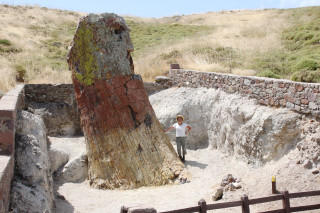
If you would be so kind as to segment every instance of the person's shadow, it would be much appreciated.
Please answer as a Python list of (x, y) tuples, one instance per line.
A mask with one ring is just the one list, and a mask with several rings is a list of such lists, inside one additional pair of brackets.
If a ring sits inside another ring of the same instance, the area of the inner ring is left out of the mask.
[(208, 165), (208, 164), (201, 163), (196, 161), (188, 160), (185, 161), (185, 165), (187, 165), (193, 167), (197, 167), (201, 169), (205, 169)]

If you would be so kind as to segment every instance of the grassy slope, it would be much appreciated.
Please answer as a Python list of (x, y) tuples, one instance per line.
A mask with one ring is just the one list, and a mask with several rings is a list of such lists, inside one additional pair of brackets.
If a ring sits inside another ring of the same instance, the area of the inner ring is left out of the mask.
[[(155, 76), (165, 74), (168, 69), (170, 63), (176, 62), (186, 69), (232, 73), (244, 75), (256, 75), (283, 78), (292, 78), (301, 81), (320, 81), (319, 75), (320, 57), (320, 36), (319, 31), (320, 15), (320, 7), (310, 7), (286, 10), (226, 11), (211, 13), (169, 17), (158, 19), (131, 17), (125, 17), (127, 22), (131, 29), (131, 36), (135, 47), (134, 60), (136, 72), (141, 74), (146, 81), (152, 81)], [(83, 14), (74, 12), (35, 7), (13, 7), (0, 4), (0, 91), (6, 91), (15, 85), (17, 79), (30, 83), (67, 83), (71, 81), (66, 61), (67, 48), (71, 41), (79, 19)]]

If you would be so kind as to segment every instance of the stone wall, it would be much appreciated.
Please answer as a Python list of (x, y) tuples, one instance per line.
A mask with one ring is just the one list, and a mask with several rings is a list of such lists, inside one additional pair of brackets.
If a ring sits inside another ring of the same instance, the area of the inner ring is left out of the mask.
[(14, 161), (15, 131), (16, 120), (17, 110), (24, 108), (24, 85), (18, 85), (1, 98), (0, 103), (0, 213), (8, 212), (9, 210), (10, 193), (11, 183), (13, 177), (14, 165)]
[(171, 69), (169, 72), (169, 77), (173, 86), (180, 86), (196, 88), (199, 87), (213, 88), (220, 89), (228, 93), (237, 93), (249, 96), (248, 97), (256, 99), (259, 104), (275, 107), (285, 107), (291, 110), (306, 114), (311, 114), (318, 117), (320, 116), (320, 83), (305, 83), (297, 82), (281, 79), (274, 79), (257, 77), (241, 76), (229, 74), (223, 74), (211, 72), (204, 72), (176, 69)]
[(45, 103), (62, 103), (71, 104), (69, 105), (75, 104), (75, 96), (74, 89), (72, 84), (28, 84), (26, 85), (25, 86), (26, 102)]
[(81, 135), (82, 131), (80, 125), (80, 121), (79, 114), (77, 108), (75, 97), (74, 89), (72, 84), (27, 84), (25, 87), (26, 106), (27, 110), (37, 115), (41, 116), (44, 121), (46, 127), (46, 131), (49, 136), (68, 136)]
[[(67, 136), (80, 135), (82, 134), (82, 130), (80, 126), (80, 120), (75, 98), (75, 94), (74, 89), (72, 84), (25, 84), (25, 96), (26, 108), (33, 113), (41, 116), (45, 123), (47, 130), (47, 134), (50, 136), (60, 136), (64, 135)], [(147, 82), (143, 84), (149, 95), (170, 87), (162, 83)]]

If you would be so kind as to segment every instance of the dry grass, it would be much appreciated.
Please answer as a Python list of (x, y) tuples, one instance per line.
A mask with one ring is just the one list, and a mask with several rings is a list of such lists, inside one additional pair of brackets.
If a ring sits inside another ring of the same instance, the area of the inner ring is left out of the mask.
[[(182, 68), (195, 70), (231, 73), (242, 75), (258, 75), (260, 71), (258, 61), (272, 55), (275, 59), (279, 53), (287, 53), (281, 38), (283, 30), (292, 27), (292, 20), (287, 17), (293, 12), (289, 10), (241, 10), (239, 11), (230, 11), (214, 12), (184, 16), (176, 16), (157, 19), (153, 18), (125, 17), (128, 23), (137, 28), (131, 32), (136, 51), (133, 56), (136, 73), (140, 73), (145, 81), (153, 81), (157, 75), (164, 75), (168, 72), (170, 63), (179, 63)], [(36, 7), (15, 7), (0, 5), (0, 38), (11, 42), (10, 46), (4, 46), (0, 42), (0, 91), (7, 91), (16, 84), (17, 67), (25, 69), (24, 82), (29, 83), (71, 83), (71, 76), (66, 63), (67, 47), (71, 41), (80, 17), (84, 15), (80, 13)], [(310, 17), (306, 15), (303, 20), (310, 21)], [(199, 30), (198, 34), (195, 30)]]
[[(164, 44), (156, 48), (146, 50), (144, 55), (136, 60), (136, 70), (149, 81), (153, 80), (154, 74), (165, 74), (169, 67), (169, 62), (175, 61), (181, 64), (184, 68), (204, 71), (225, 72), (229, 72), (240, 75), (253, 75), (257, 73), (249, 68), (254, 61), (255, 56), (276, 51), (283, 51), (283, 47), (281, 41), (281, 32), (290, 26), (290, 22), (286, 18), (286, 13), (282, 13), (277, 10), (260, 10), (254, 11), (245, 10), (241, 11), (230, 11), (191, 15), (171, 18), (177, 20), (177, 23), (184, 24), (203, 25), (216, 26), (215, 30), (201, 37), (183, 39), (174, 44)], [(225, 56), (224, 60), (216, 61), (210, 59), (210, 54), (195, 54), (194, 49), (212, 48), (213, 49), (224, 47), (231, 48), (236, 54), (232, 57)], [(181, 57), (175, 58), (167, 63), (161, 59), (160, 55), (164, 53), (169, 53), (174, 50), (181, 53)], [(168, 22), (170, 18), (163, 18)]]
[[(61, 35), (58, 30), (72, 24), (75, 26), (79, 19), (84, 14), (75, 13), (67, 11), (53, 10), (37, 7), (13, 7), (4, 5), (0, 5), (0, 39), (5, 39), (11, 41), (11, 47), (19, 50), (15, 52), (0, 52), (0, 90), (7, 91), (16, 84), (16, 77), (17, 71), (15, 67), (19, 66), (26, 70), (24, 81), (28, 83), (71, 83), (71, 78), (65, 61), (67, 50), (63, 51), (69, 44), (72, 38), (72, 33), (67, 30), (63, 29)], [(46, 45), (46, 41), (56, 39), (61, 47), (54, 49)], [(47, 56), (61, 49), (61, 59), (57, 60), (52, 60)], [(54, 64), (58, 61), (61, 64)]]

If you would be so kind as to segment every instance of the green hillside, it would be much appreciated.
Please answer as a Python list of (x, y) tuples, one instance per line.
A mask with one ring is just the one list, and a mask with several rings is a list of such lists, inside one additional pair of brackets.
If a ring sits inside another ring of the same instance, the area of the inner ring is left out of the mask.
[[(133, 56), (135, 67), (135, 71), (143, 76), (144, 80), (151, 81), (158, 75), (166, 74), (170, 63), (180, 63), (183, 68), (188, 69), (229, 73), (244, 75), (255, 75), (274, 78), (283, 78), (306, 82), (320, 82), (320, 7), (307, 7), (302, 8), (283, 10), (270, 9), (266, 10), (257, 10), (225, 11), (181, 16), (167, 17), (159, 19), (132, 17), (125, 17), (127, 23), (131, 30), (131, 36), (135, 49)], [(0, 5), (0, 91), (6, 91), (14, 86), (16, 82), (35, 83), (70, 83), (71, 79), (66, 62), (66, 56), (79, 20), (84, 14), (68, 11), (36, 7)]]

